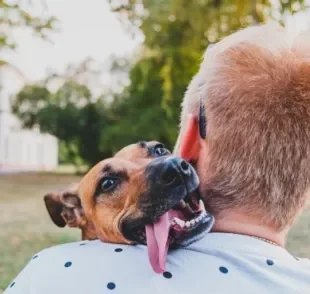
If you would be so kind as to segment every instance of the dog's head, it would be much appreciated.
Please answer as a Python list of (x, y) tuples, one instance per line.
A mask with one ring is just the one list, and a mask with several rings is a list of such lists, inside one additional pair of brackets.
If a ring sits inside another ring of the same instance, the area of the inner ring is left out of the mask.
[(199, 179), (193, 167), (182, 159), (171, 155), (169, 151), (161, 144), (157, 142), (140, 142), (126, 147), (117, 153), (114, 157), (101, 161), (88, 172), (81, 181), (78, 188), (79, 201), (74, 202), (79, 206), (75, 209), (82, 214), (83, 218), (95, 231), (96, 236), (103, 241), (117, 243), (140, 243), (148, 245), (151, 262), (156, 259), (152, 264), (160, 265), (155, 271), (160, 271), (163, 266), (168, 247), (186, 244), (196, 236), (210, 226), (210, 217), (206, 212), (198, 194)]

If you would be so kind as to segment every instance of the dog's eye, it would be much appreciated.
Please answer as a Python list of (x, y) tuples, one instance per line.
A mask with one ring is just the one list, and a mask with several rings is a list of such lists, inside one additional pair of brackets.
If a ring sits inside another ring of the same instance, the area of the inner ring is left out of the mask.
[(104, 178), (102, 182), (101, 187), (102, 191), (105, 192), (112, 190), (116, 185), (117, 184), (117, 180), (113, 178), (107, 178), (109, 177), (105, 178)]
[(154, 151), (154, 155), (157, 156), (163, 156), (167, 154), (168, 152), (168, 150), (167, 149), (162, 146), (164, 145), (157, 145), (159, 146), (155, 146)]

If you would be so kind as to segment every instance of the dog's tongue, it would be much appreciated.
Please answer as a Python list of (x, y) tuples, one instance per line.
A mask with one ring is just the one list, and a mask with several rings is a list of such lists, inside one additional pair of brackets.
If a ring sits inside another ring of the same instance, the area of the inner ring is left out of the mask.
[(148, 254), (151, 265), (153, 269), (156, 273), (161, 273), (165, 271), (165, 267), (167, 255), (169, 244), (169, 233), (170, 227), (169, 212), (167, 212), (161, 216), (159, 220), (155, 223), (151, 225), (146, 225), (146, 239), (148, 250)]

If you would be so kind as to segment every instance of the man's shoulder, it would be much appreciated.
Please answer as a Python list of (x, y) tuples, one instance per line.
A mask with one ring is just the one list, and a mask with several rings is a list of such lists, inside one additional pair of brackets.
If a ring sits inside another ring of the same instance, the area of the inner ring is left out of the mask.
[(310, 258), (306, 258), (302, 257), (304, 258), (299, 257), (295, 257), (295, 259), (305, 266), (309, 268), (310, 270)]
[(45, 248), (38, 252), (33, 256), (33, 259), (38, 259), (39, 257), (48, 256), (52, 256), (66, 254), (69, 252), (70, 252), (74, 253), (75, 251), (80, 250), (85, 246), (90, 244), (92, 242), (90, 241), (77, 241), (79, 242), (74, 242), (58, 244), (47, 248)]
[(134, 246), (116, 244), (106, 243), (102, 242), (98, 240), (85, 240), (87, 241), (82, 241), (67, 243), (60, 244), (52, 246), (53, 247), (46, 248), (39, 252), (35, 254), (36, 258), (40, 255), (41, 256), (57, 256), (65, 254), (66, 255), (70, 254), (70, 255), (83, 253), (84, 252), (96, 252), (97, 255), (99, 250), (102, 253), (106, 252), (108, 254), (112, 252), (121, 252), (126, 250), (130, 250), (129, 247), (134, 248)]
[(36, 263), (40, 268), (42, 264), (59, 263), (67, 264), (74, 263), (95, 263), (99, 260), (105, 263), (112, 262), (119, 259), (120, 256), (122, 260), (131, 261), (138, 259), (147, 258), (147, 254), (146, 247), (141, 245), (134, 246), (121, 244), (104, 243), (98, 240), (91, 240), (87, 241), (83, 241), (60, 244), (44, 249), (33, 256), (32, 259), (36, 259)]
[[(300, 293), (299, 289), (309, 289), (310, 273), (309, 261), (305, 258), (299, 261), (280, 248), (274, 248), (270, 245), (249, 240), (251, 246), (245, 247), (245, 250), (240, 250), (240, 242), (238, 248), (226, 245), (221, 242), (214, 243), (211, 236), (186, 248), (169, 252), (166, 270), (162, 275), (154, 273), (148, 261), (147, 247), (143, 245), (124, 245), (103, 243), (98, 240), (92, 241), (83, 241), (58, 245), (42, 250), (35, 255), (26, 268), (12, 283), (9, 288), (11, 293), (26, 293), (30, 289), (37, 293), (64, 293), (64, 284), (67, 293), (76, 292), (77, 288), (82, 292), (98, 293), (98, 289), (117, 289), (119, 293), (144, 293), (144, 288), (148, 287), (151, 293), (159, 292), (184, 293), (189, 285), (192, 292), (203, 293), (207, 290), (211, 293), (229, 293), (233, 289), (239, 293), (248, 287), (255, 289), (255, 293), (262, 293), (274, 288), (276, 293)], [(260, 252), (256, 247), (255, 251), (248, 252), (255, 244), (262, 247)], [(209, 273), (202, 279), (197, 279), (202, 273)], [(309, 264), (304, 266), (303, 262)]]
[(26, 271), (27, 275), (36, 276), (40, 276), (40, 279), (47, 280), (51, 277), (60, 275), (60, 273), (74, 273), (77, 271), (88, 271), (89, 268), (94, 267), (98, 268), (103, 273), (108, 272), (113, 268), (117, 270), (123, 269), (125, 264), (134, 264), (140, 261), (147, 262), (147, 255), (146, 251), (143, 247), (117, 244), (104, 243), (98, 240), (93, 241), (84, 241), (60, 244), (42, 250), (33, 255), (26, 267)]
[(116, 278), (122, 272), (124, 276), (132, 272), (132, 265), (138, 263), (143, 263), (145, 268), (148, 267), (145, 248), (138, 246), (123, 245), (104, 243), (97, 240), (92, 241), (83, 241), (56, 245), (42, 250), (33, 255), (25, 267), (6, 289), (13, 293), (29, 293), (30, 289), (36, 289), (37, 293), (64, 293), (59, 290), (66, 284), (71, 283), (73, 293), (74, 288), (79, 284), (82, 290), (88, 282), (93, 279), (100, 281), (103, 276), (108, 278), (112, 272)]

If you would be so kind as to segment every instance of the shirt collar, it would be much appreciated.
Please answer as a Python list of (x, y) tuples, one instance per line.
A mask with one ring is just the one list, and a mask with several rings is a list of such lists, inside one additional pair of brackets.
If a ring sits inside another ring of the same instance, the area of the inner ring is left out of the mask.
[(207, 252), (210, 250), (218, 249), (220, 250), (252, 254), (264, 256), (272, 256), (275, 258), (295, 259), (286, 249), (279, 246), (276, 246), (250, 236), (228, 233), (223, 233), (213, 232), (205, 235), (205, 237), (187, 247), (188, 250), (203, 252)]

